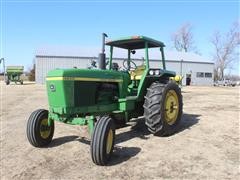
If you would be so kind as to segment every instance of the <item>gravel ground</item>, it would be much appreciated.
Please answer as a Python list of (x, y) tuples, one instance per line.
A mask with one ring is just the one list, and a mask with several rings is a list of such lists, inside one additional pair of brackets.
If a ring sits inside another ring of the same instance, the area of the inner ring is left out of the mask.
[(0, 94), (1, 110), (0, 116), (1, 122), (1, 179), (103, 179), (238, 179), (240, 175), (239, 168), (240, 164), (239, 159), (239, 122), (240, 102), (239, 95), (240, 87), (183, 87), (182, 90), (184, 105), (184, 112), (178, 132), (170, 137), (158, 137), (154, 136), (148, 132), (144, 124), (144, 119), (139, 119), (129, 123), (127, 127), (117, 130), (116, 143), (112, 159), (108, 166), (102, 167), (94, 165), (91, 160), (89, 144), (90, 142), (89, 136), (85, 127), (67, 125), (60, 123), (56, 123), (54, 138), (52, 142), (48, 148), (34, 148), (28, 142), (26, 136), (26, 122), (31, 112), (39, 108), (48, 108), (45, 86), (28, 83), (24, 85), (11, 85), (7, 86), (1, 82), (0, 85), (1, 90)]

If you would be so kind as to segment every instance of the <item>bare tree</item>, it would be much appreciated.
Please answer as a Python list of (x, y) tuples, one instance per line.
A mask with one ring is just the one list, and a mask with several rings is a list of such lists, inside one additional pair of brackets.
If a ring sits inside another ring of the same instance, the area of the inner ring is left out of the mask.
[(28, 77), (29, 81), (35, 81), (35, 73), (36, 67), (35, 62), (29, 71)]
[(188, 52), (197, 48), (195, 47), (194, 46), (193, 36), (192, 29), (192, 25), (188, 23), (184, 24), (176, 31), (176, 32), (172, 34), (172, 38), (171, 38), (174, 44), (174, 46), (177, 51), (181, 51)]
[(224, 78), (224, 70), (231, 67), (231, 65), (234, 61), (238, 61), (239, 52), (237, 51), (236, 50), (240, 43), (240, 39), (239, 24), (238, 22), (234, 23), (229, 31), (229, 32), (222, 36), (220, 32), (215, 32), (212, 37), (211, 40), (211, 42), (214, 47), (214, 52), (213, 56), (215, 63), (215, 73), (218, 73), (215, 75), (218, 80)]

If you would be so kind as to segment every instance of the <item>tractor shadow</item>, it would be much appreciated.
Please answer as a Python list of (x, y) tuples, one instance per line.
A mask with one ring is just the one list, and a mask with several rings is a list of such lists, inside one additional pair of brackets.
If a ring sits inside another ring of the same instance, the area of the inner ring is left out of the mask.
[[(142, 140), (146, 140), (150, 138), (151, 134), (148, 130), (145, 124), (145, 119), (143, 118), (139, 118), (130, 121), (127, 126), (123, 127), (123, 130), (128, 127), (131, 126), (128, 131), (121, 132), (117, 134), (116, 133), (115, 141), (115, 145), (111, 159), (107, 166), (112, 166), (123, 163), (124, 161), (128, 161), (130, 159), (134, 157), (139, 153), (140, 153), (141, 149), (140, 147), (124, 147), (119, 145), (119, 144), (130, 140), (135, 138), (139, 138)], [(182, 132), (183, 131), (191, 129), (194, 125), (198, 123), (201, 115), (192, 114), (188, 114), (184, 113), (182, 117), (182, 119), (177, 130), (174, 134), (169, 136), (174, 136), (174, 135)], [(61, 137), (53, 139), (49, 146), (50, 148), (58, 146), (60, 146), (63, 144), (68, 143), (73, 141), (77, 141), (84, 144), (90, 145), (91, 140), (89, 138), (76, 136), (63, 136), (65, 137)]]
[(78, 137), (79, 139), (79, 136), (62, 136), (64, 137), (53, 138), (52, 142), (47, 146), (50, 148), (51, 148), (59, 146), (67, 143), (70, 142), (77, 140)]
[(121, 132), (123, 133), (116, 134), (115, 144), (118, 144), (129, 140), (135, 138), (139, 138), (144, 140), (148, 139), (150, 134), (151, 134), (148, 130), (145, 124), (145, 119), (143, 118), (139, 118), (137, 119), (131, 120), (129, 123), (131, 127), (129, 131)]
[[(149, 139), (151, 134), (148, 130), (146, 125), (145, 124), (145, 119), (143, 118), (139, 118), (137, 119), (131, 120), (129, 124), (123, 127), (124, 128), (131, 126), (131, 128), (127, 131), (121, 132), (116, 134), (115, 139), (115, 144), (120, 144), (120, 143), (128, 141), (135, 138), (139, 138), (143, 140), (145, 140)], [(182, 115), (182, 119), (175, 133), (169, 136), (172, 136), (181, 132), (187, 130), (191, 129), (192, 127), (193, 126), (199, 122), (200, 118), (198, 118), (202, 115), (191, 114), (187, 114), (185, 113)], [(90, 145), (90, 139), (85, 137), (81, 137), (72, 135), (73, 136), (66, 136), (62, 137), (54, 138), (50, 144), (49, 147), (54, 147), (59, 146), (66, 143), (74, 141), (78, 141), (85, 144)], [(116, 132), (118, 131), (117, 129)]]
[[(143, 118), (139, 118), (131, 121), (130, 124), (131, 127), (129, 131), (121, 132), (123, 133), (116, 134), (114, 153), (113, 152), (112, 158), (108, 165), (109, 166), (111, 166), (119, 164), (132, 158), (138, 154), (141, 150), (141, 148), (139, 147), (124, 147), (117, 145), (123, 142), (128, 141), (135, 138), (140, 138), (141, 140), (145, 140), (149, 139), (151, 134), (148, 130), (146, 125), (145, 124), (145, 119)], [(182, 119), (177, 130), (176, 131), (172, 136), (190, 128), (199, 122), (199, 119), (200, 115), (190, 114), (183, 113)]]
[(30, 82), (24, 83), (24, 81), (22, 85), (32, 85), (37, 83), (35, 82)]
[(111, 159), (107, 165), (108, 166), (112, 166), (123, 163), (123, 162), (127, 161), (137, 155), (141, 150), (141, 148), (137, 147), (124, 147), (116, 145), (115, 145)]
[(193, 126), (197, 124), (199, 122), (200, 118), (201, 115), (195, 114), (191, 114), (183, 113), (182, 118), (177, 130), (176, 131), (176, 132), (172, 135), (177, 134), (183, 131), (191, 129), (192, 127)]
[[(124, 146), (115, 145), (111, 159), (107, 165), (108, 166), (112, 166), (123, 163), (125, 161), (127, 161), (138, 154), (141, 150), (141, 148), (137, 147), (122, 147)], [(90, 139), (84, 137), (74, 136), (63, 136), (65, 137), (61, 137), (53, 139), (51, 143), (48, 147), (51, 148), (59, 146), (66, 143), (74, 141), (78, 141), (85, 144), (90, 145)]]
[[(115, 144), (113, 152), (111, 159), (107, 165), (108, 166), (112, 166), (123, 163), (125, 161), (127, 161), (138, 154), (141, 150), (141, 148), (137, 147), (125, 147), (117, 145), (115, 141)], [(85, 144), (90, 145), (90, 140), (84, 137), (80, 137), (82, 138), (78, 138), (77, 141), (78, 141)], [(118, 139), (118, 135), (116, 135), (116, 139)]]
[[(145, 140), (149, 139), (151, 134), (148, 130), (146, 125), (145, 124), (145, 119), (143, 118), (139, 118), (134, 120), (133, 120), (129, 123), (133, 123), (135, 125), (132, 125), (130, 131), (123, 132), (116, 135), (116, 136), (115, 144), (121, 143), (132, 139), (135, 138), (139, 138)], [(166, 137), (171, 136), (172, 136), (186, 130), (191, 129), (191, 127), (198, 123), (200, 119), (199, 117), (202, 115), (200, 115), (183, 113), (181, 121), (178, 126), (174, 134), (166, 136)], [(157, 134), (156, 136), (158, 136)]]
[[(149, 139), (151, 134), (148, 130), (145, 124), (145, 119), (143, 118), (139, 118), (133, 120), (127, 125), (122, 128), (131, 126), (130, 130), (116, 134), (115, 140), (115, 144), (117, 144), (130, 140), (134, 138), (139, 138), (145, 140)], [(182, 116), (182, 119), (177, 130), (174, 134), (176, 134), (189, 129), (193, 126), (199, 122), (200, 118), (198, 118), (202, 115), (190, 114), (186, 114), (185, 112)], [(73, 141), (78, 141), (85, 144), (90, 145), (90, 139), (83, 137), (75, 136), (71, 135), (73, 136), (67, 136), (56, 138), (54, 138), (49, 146), (50, 147), (55, 147)]]

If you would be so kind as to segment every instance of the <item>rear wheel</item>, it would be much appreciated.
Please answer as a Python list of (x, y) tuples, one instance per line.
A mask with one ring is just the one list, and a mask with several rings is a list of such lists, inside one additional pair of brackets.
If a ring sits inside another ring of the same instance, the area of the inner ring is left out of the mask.
[(35, 111), (30, 115), (30, 116), (27, 123), (27, 136), (29, 143), (36, 147), (42, 147), (48, 145), (52, 140), (52, 139), (54, 132), (54, 121), (51, 121), (50, 126), (48, 123), (48, 111), (43, 109), (39, 109)]
[(176, 130), (182, 115), (182, 99), (181, 90), (176, 83), (170, 82), (167, 84), (162, 84), (158, 82), (154, 82), (148, 89), (146, 96), (145, 95), (144, 110), (145, 122), (148, 127), (149, 131), (157, 135), (163, 136), (165, 135), (169, 135), (175, 132)]
[(113, 151), (115, 135), (115, 128), (113, 119), (108, 116), (107, 116), (100, 117), (95, 126), (92, 136), (90, 151), (91, 151), (91, 156), (94, 163), (98, 165), (106, 165), (110, 158)]

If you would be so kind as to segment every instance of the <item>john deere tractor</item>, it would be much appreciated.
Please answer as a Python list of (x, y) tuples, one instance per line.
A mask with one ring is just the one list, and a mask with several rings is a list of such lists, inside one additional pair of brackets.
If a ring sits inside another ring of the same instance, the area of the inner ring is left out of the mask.
[[(27, 137), (30, 143), (36, 147), (43, 147), (48, 145), (52, 140), (54, 132), (54, 121), (58, 121), (64, 123), (74, 125), (87, 125), (91, 134), (91, 142), (90, 147), (91, 157), (94, 163), (98, 165), (106, 165), (110, 158), (114, 148), (115, 132), (116, 124), (122, 123), (126, 123), (133, 118), (144, 116), (146, 125), (149, 131), (155, 135), (163, 136), (173, 134), (181, 119), (182, 113), (182, 98), (181, 91), (177, 84), (171, 81), (170, 78), (175, 76), (174, 72), (166, 70), (164, 54), (164, 43), (144, 36), (133, 36), (112, 41), (105, 42), (105, 38), (106, 34), (103, 34), (103, 43), (102, 53), (99, 54), (99, 69), (58, 69), (50, 71), (46, 78), (46, 83), (49, 106), (49, 110), (39, 109), (33, 112), (28, 119), (27, 128)], [(162, 68), (150, 67), (148, 48), (157, 48), (160, 58), (159, 62)], [(113, 53), (114, 48), (121, 48), (126, 50), (127, 57), (122, 62), (121, 70), (120, 66), (113, 62)], [(143, 64), (138, 66), (130, 56), (140, 49), (144, 49), (145, 55)], [(110, 50), (109, 60), (107, 64), (106, 62), (104, 45), (108, 45)]]

